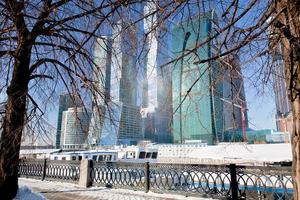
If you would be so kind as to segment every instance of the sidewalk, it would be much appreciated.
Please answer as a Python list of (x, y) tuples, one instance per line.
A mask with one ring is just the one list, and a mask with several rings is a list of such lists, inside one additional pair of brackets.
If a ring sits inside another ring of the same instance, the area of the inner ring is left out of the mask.
[(181, 195), (167, 194), (161, 194), (150, 192), (146, 193), (142, 191), (137, 191), (122, 189), (110, 189), (103, 187), (99, 187), (83, 188), (75, 184), (67, 183), (55, 182), (35, 180), (36, 179), (19, 178), (19, 186), (26, 186), (30, 187), (33, 191), (41, 193), (45, 197), (50, 200), (120, 200), (181, 200), (213, 200), (208, 198), (186, 197)]

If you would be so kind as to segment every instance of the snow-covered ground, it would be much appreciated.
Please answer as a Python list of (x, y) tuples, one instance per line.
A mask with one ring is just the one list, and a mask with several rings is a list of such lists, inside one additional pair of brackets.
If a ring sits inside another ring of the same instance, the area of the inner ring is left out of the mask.
[(15, 200), (46, 200), (46, 198), (40, 194), (32, 191), (30, 188), (24, 185), (20, 187), (16, 196), (14, 199)]
[(209, 198), (193, 197), (186, 197), (182, 195), (168, 194), (162, 194), (151, 192), (146, 193), (143, 191), (138, 191), (123, 189), (110, 189), (103, 187), (96, 187), (84, 188), (79, 186), (75, 184), (67, 183), (55, 182), (35, 180), (33, 179), (19, 178), (19, 185), (22, 186), (27, 185), (25, 186), (31, 187), (33, 191), (42, 193), (47, 199), (72, 200), (80, 199), (83, 200), (99, 200), (97, 199), (106, 200), (166, 200), (213, 200)]
[(227, 164), (232, 163), (241, 164), (260, 165), (264, 163), (270, 163), (284, 161), (292, 161), (291, 143), (269, 144), (256, 144), (234, 143), (221, 143), (223, 144), (194, 148), (183, 148), (178, 151), (172, 152), (172, 149), (164, 149), (169, 154), (162, 155), (158, 158), (158, 162), (169, 163), (187, 163), (218, 164)]
[(258, 161), (271, 162), (288, 161), (292, 160), (291, 144), (287, 143), (273, 144), (254, 144), (232, 143), (226, 143), (216, 146), (211, 146), (200, 148), (191, 153), (190, 157), (198, 158), (196, 157), (219, 159), (226, 159), (249, 160)]

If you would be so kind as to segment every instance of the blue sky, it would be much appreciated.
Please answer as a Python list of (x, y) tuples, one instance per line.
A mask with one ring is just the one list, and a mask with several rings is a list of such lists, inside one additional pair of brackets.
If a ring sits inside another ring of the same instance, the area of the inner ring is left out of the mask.
[(273, 91), (270, 89), (262, 94), (256, 94), (258, 93), (257, 89), (254, 88), (250, 86), (249, 82), (245, 79), (245, 84), (246, 98), (248, 110), (249, 126), (250, 128), (257, 129), (276, 129), (275, 114), (275, 99)]

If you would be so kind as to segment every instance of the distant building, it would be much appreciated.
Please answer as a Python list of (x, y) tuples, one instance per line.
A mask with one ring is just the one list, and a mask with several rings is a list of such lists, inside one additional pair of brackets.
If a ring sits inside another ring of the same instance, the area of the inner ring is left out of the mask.
[(103, 37), (97, 39), (94, 51), (95, 61), (97, 65), (96, 71), (94, 71), (93, 78), (94, 76), (95, 87), (93, 91), (93, 110), (89, 130), (89, 134), (91, 137), (90, 143), (93, 145), (97, 145), (100, 141), (103, 124), (105, 113), (105, 108), (110, 100), (110, 85), (111, 71), (112, 49), (112, 45), (113, 41), (112, 41), (111, 37), (105, 36), (101, 36)]
[[(290, 134), (287, 132), (278, 132), (271, 129), (253, 130), (248, 128), (246, 131), (247, 141), (250, 144), (270, 143), (289, 143), (290, 141)], [(243, 134), (241, 130), (238, 131), (226, 132), (224, 136), (224, 141), (227, 142), (239, 142), (243, 141)]]
[[(183, 22), (178, 23), (172, 31), (172, 49), (175, 59), (179, 58), (173, 67), (172, 77), (173, 127), (174, 143), (184, 143), (185, 140), (201, 140), (206, 141), (210, 144), (215, 144), (224, 141), (224, 135), (227, 130), (244, 130), (248, 127), (246, 103), (244, 87), (239, 60), (237, 55), (230, 55), (200, 64), (194, 64), (200, 60), (204, 60), (214, 56), (217, 52), (215, 40), (205, 43), (200, 48), (196, 46), (202, 43), (214, 33), (216, 24), (215, 12), (209, 12), (202, 16), (195, 16)], [(184, 56), (184, 54), (196, 47), (197, 52)]]
[(289, 100), (288, 99), (287, 87), (286, 82), (285, 76), (283, 59), (281, 53), (281, 49), (278, 47), (273, 58), (273, 65), (274, 63), (273, 70), (273, 85), (275, 97), (276, 109), (276, 122), (277, 130), (283, 132), (288, 132), (292, 133), (293, 121), (292, 116), (292, 112)]
[(292, 112), (290, 112), (283, 115), (276, 115), (276, 120), (277, 130), (283, 132), (287, 132), (292, 133), (293, 127), (293, 116)]
[[(260, 143), (266, 143), (266, 135), (274, 133), (272, 129), (265, 129), (259, 130), (247, 129), (246, 131), (247, 141), (249, 144)], [(228, 131), (225, 133), (224, 140), (226, 142), (242, 142), (243, 140), (243, 134), (241, 130), (237, 130), (239, 131)]]
[[(223, 101), (223, 114), (224, 118), (223, 135), (220, 136), (220, 142), (224, 141), (224, 133), (228, 132), (241, 131), (245, 134), (248, 127), (248, 121), (246, 99), (245, 94), (244, 83), (240, 66), (240, 62), (238, 56), (234, 55), (231, 55), (219, 60), (222, 66), (224, 75), (222, 76), (223, 82), (223, 98), (220, 99)], [(247, 138), (244, 138), (245, 141)]]
[(269, 143), (290, 143), (291, 141), (291, 134), (287, 132), (274, 132), (270, 134), (267, 134), (266, 137), (266, 142)]
[[(217, 75), (222, 73), (221, 72), (220, 64), (214, 61), (201, 64), (193, 64), (200, 59), (194, 54), (190, 54), (182, 59), (178, 60), (173, 68), (172, 78), (173, 124), (174, 143), (184, 143), (185, 140), (198, 140), (207, 141), (209, 144), (216, 143), (223, 132), (223, 102), (221, 99), (223, 96), (223, 83), (217, 79)], [(192, 49), (199, 43), (210, 36), (212, 30), (213, 22), (212, 24), (213, 13), (208, 13), (204, 16), (201, 16), (201, 19), (195, 17), (183, 23), (178, 24), (172, 31), (172, 45), (173, 43), (172, 51), (175, 55), (175, 58), (182, 56), (188, 49)], [(213, 55), (212, 43), (208, 43), (197, 49), (197, 53), (200, 58), (201, 59), (206, 59)], [(193, 88), (189, 90), (193, 86)]]
[(288, 97), (288, 92), (287, 90), (288, 86), (286, 82), (287, 80), (285, 74), (285, 69), (283, 57), (282, 47), (280, 43), (278, 45), (279, 36), (278, 31), (281, 32), (276, 27), (270, 26), (268, 30), (270, 32), (269, 37), (269, 47), (273, 54), (272, 67), (273, 83), (273, 87), (275, 96), (276, 112), (276, 121), (277, 131), (283, 132), (287, 132), (292, 133), (293, 127), (293, 118), (291, 106)]
[[(145, 138), (157, 143), (170, 143), (173, 141), (172, 136), (171, 122), (172, 118), (172, 109), (171, 70), (170, 65), (166, 66), (162, 66), (166, 63), (171, 60), (171, 35), (169, 31), (167, 31), (170, 25), (169, 21), (166, 21), (154, 30), (152, 29), (157, 21), (158, 15), (152, 15), (144, 19), (144, 32), (150, 32), (147, 36), (147, 40), (145, 44), (145, 58), (144, 81), (143, 102), (141, 111), (142, 115), (143, 131)], [(156, 5), (153, 3), (147, 3), (144, 9), (144, 14), (146, 15), (156, 9)]]
[(87, 144), (88, 130), (89, 130), (90, 116), (91, 113), (86, 111), (83, 107), (75, 107), (71, 108), (68, 108), (68, 110), (63, 112), (62, 119), (61, 130), (61, 134), (60, 145), (62, 149), (78, 149), (82, 148)]
[[(95, 47), (95, 57), (101, 59), (97, 62), (99, 65), (99, 69), (103, 75), (100, 82), (106, 86), (100, 89), (105, 95), (104, 101), (98, 101), (101, 108), (97, 107), (100, 112), (99, 119), (94, 118), (91, 132), (95, 132), (96, 139), (94, 139), (96, 145), (136, 144), (138, 141), (143, 139), (141, 127), (141, 121), (140, 108), (137, 103), (137, 48), (138, 28), (134, 25), (130, 24), (130, 20), (135, 17), (137, 13), (129, 9), (124, 8), (119, 14), (113, 17), (112, 33), (110, 37), (104, 37), (98, 40), (98, 46)], [(93, 128), (95, 124), (100, 126), (102, 128)], [(103, 46), (105, 47), (99, 47), (99, 44)]]
[(59, 97), (59, 104), (58, 117), (57, 124), (56, 141), (56, 148), (60, 148), (61, 140), (60, 142), (61, 136), (61, 132), (62, 118), (63, 112), (68, 110), (68, 108), (74, 107), (78, 107), (82, 106), (82, 103), (80, 99), (77, 95), (74, 95), (67, 93), (63, 94), (62, 93)]

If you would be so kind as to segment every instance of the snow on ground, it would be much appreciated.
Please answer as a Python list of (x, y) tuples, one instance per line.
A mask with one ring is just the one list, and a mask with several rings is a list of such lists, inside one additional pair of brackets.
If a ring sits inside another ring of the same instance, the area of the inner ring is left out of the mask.
[(32, 191), (29, 187), (25, 186), (21, 186), (23, 187), (20, 187), (16, 196), (14, 199), (15, 200), (46, 200), (46, 198), (40, 194)]
[(174, 194), (163, 194), (151, 192), (146, 193), (143, 191), (138, 191), (123, 189), (111, 189), (103, 187), (95, 187), (85, 188), (75, 184), (67, 183), (55, 182), (35, 180), (33, 179), (19, 178), (19, 185), (26, 185), (30, 187), (35, 191), (42, 193), (44, 196), (50, 200), (52, 199), (69, 200), (83, 199), (86, 200), (99, 200), (97, 199), (106, 200), (115, 200), (119, 199), (124, 200), (213, 200), (209, 198), (193, 197), (186, 197), (182, 195)]
[(246, 165), (264, 165), (267, 163), (279, 162), (284, 161), (292, 161), (291, 143), (265, 144), (256, 144), (234, 143), (221, 143), (217, 145), (212, 145), (196, 147), (185, 147), (184, 144), (182, 148), (174, 149), (170, 147), (166, 147), (163, 151), (163, 153), (159, 153), (158, 157), (157, 162), (160, 163), (197, 164), (221, 164), (225, 165), (232, 163)]
[(196, 149), (187, 156), (191, 158), (214, 159), (224, 160), (231, 159), (249, 161), (249, 160), (254, 161), (272, 162), (287, 161), (292, 161), (291, 143), (271, 144), (254, 144), (232, 143), (225, 143), (221, 145), (202, 147)]

